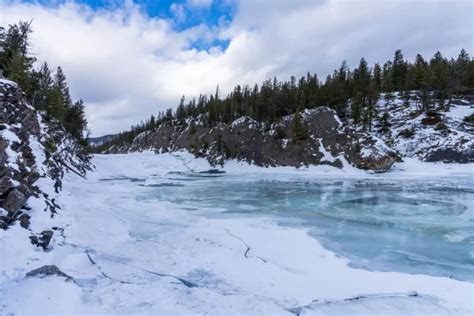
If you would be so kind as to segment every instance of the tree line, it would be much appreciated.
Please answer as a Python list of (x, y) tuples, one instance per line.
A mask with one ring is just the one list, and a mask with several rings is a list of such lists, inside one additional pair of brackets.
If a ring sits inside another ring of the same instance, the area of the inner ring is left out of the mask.
[[(201, 118), (202, 122), (210, 128), (220, 123), (227, 124), (242, 116), (248, 116), (262, 123), (272, 123), (284, 116), (320, 106), (327, 106), (335, 110), (344, 122), (371, 131), (373, 121), (377, 116), (375, 104), (382, 98), (387, 102), (394, 99), (396, 94), (406, 102), (418, 103), (420, 111), (448, 110), (453, 98), (474, 94), (474, 61), (463, 48), (457, 58), (448, 59), (437, 51), (431, 59), (426, 59), (419, 53), (413, 62), (406, 61), (400, 49), (395, 52), (392, 59), (382, 64), (377, 63), (370, 67), (363, 57), (356, 68), (350, 69), (345, 61), (323, 81), (315, 74), (310, 73), (298, 79), (291, 77), (289, 81), (280, 82), (277, 78), (264, 81), (260, 86), (237, 85), (229, 94), (221, 98), (218, 86), (212, 95), (201, 95), (188, 101), (183, 96), (175, 111), (169, 109), (152, 116), (147, 120), (131, 127), (128, 131), (120, 133), (114, 141), (108, 145), (129, 143), (139, 134), (145, 131), (154, 129), (163, 122), (172, 121), (177, 124), (184, 123), (187, 118)], [(299, 131), (300, 118), (296, 116), (293, 125)], [(388, 120), (388, 112), (381, 115), (381, 121)], [(304, 138), (304, 130), (300, 133)]]
[(35, 57), (31, 56), (29, 38), (32, 32), (32, 23), (21, 21), (19, 23), (10, 25), (6, 28), (0, 26), (0, 69), (5, 77), (17, 83), (23, 90), (29, 103), (39, 111), (43, 111), (46, 115), (54, 118), (58, 120), (70, 134), (82, 143), (86, 145), (86, 140), (87, 122), (85, 118), (84, 105), (82, 99), (74, 102), (71, 98), (66, 77), (61, 67), (57, 67), (53, 72), (45, 61), (37, 70), (34, 66), (36, 61)]

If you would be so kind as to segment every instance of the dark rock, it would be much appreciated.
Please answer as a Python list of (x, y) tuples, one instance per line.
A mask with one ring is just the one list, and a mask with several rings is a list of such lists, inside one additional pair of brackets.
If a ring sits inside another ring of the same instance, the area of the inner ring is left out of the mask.
[(212, 169), (204, 171), (202, 171), (198, 173), (205, 174), (224, 174), (227, 172), (217, 169)]
[(426, 125), (435, 125), (443, 121), (440, 115), (431, 115), (433, 116), (428, 116), (424, 118), (421, 120), (421, 124)]
[(68, 280), (73, 280), (73, 278), (60, 270), (57, 266), (53, 265), (46, 265), (39, 268), (35, 269), (31, 271), (26, 274), (26, 277), (37, 277), (42, 278), (50, 276), (55, 276), (64, 277)]
[(28, 229), (30, 224), (30, 218), (32, 217), (27, 214), (22, 214), (18, 217), (19, 223), (20, 221), (20, 226), (26, 229)]
[(30, 236), (30, 239), (32, 244), (43, 248), (43, 250), (46, 250), (53, 236), (53, 231), (49, 230), (45, 230), (38, 236), (36, 235)]
[(1, 178), (0, 183), (0, 196), (2, 196), (7, 192), (14, 187), (10, 177), (5, 176)]
[(5, 216), (0, 216), (0, 229), (5, 229), (3, 230), (7, 229), (10, 221), (9, 217)]
[(3, 165), (7, 163), (8, 157), (6, 153), (6, 150), (8, 146), (8, 144), (6, 140), (0, 137), (0, 164)]
[(429, 155), (425, 159), (425, 161), (432, 162), (458, 163), (467, 163), (474, 162), (474, 150), (463, 152), (448, 148), (440, 148), (429, 153)]
[(26, 202), (26, 198), (24, 194), (18, 190), (16, 189), (12, 189), (7, 195), (4, 201), (3, 202), (3, 208), (10, 212), (15, 212), (19, 210), (23, 207)]
[[(207, 127), (203, 124), (198, 119), (186, 124), (170, 122), (162, 123), (155, 131), (149, 131), (139, 134), (133, 141), (131, 145), (111, 148), (109, 152), (118, 152), (139, 151), (152, 148), (160, 152), (172, 151), (185, 149), (197, 156), (206, 158), (213, 165), (223, 165), (228, 159), (236, 159), (260, 166), (291, 166), (296, 167), (325, 164), (341, 168), (343, 164), (340, 157), (343, 157), (350, 163), (360, 168), (381, 171), (388, 170), (397, 158), (397, 153), (385, 146), (374, 146), (377, 140), (371, 137), (368, 132), (358, 132), (348, 127), (344, 127), (333, 109), (326, 107), (321, 107), (305, 111), (301, 113), (302, 126), (307, 130), (307, 137), (293, 137), (292, 127), (293, 115), (284, 117), (270, 126), (258, 122), (249, 117), (242, 117), (229, 124), (220, 124), (212, 128)], [(365, 156), (359, 155), (360, 149), (364, 149)], [(354, 140), (366, 139), (366, 142), (358, 143)]]

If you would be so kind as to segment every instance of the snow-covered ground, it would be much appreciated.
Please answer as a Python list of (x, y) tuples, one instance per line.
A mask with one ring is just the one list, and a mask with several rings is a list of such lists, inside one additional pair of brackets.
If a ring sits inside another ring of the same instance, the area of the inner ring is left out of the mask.
[[(213, 174), (195, 174), (210, 168), (205, 161), (184, 153), (164, 154), (143, 153), (126, 155), (95, 156), (96, 171), (85, 180), (70, 174), (66, 176), (63, 190), (57, 200), (63, 209), (52, 219), (40, 211), (34, 200), (30, 203), (36, 213), (32, 218), (32, 227), (44, 225), (62, 227), (64, 231), (56, 230), (51, 250), (46, 252), (29, 244), (28, 231), (16, 225), (7, 231), (0, 231), (0, 315), (106, 314), (183, 315), (199, 314), (220, 315), (252, 314), (273, 315), (415, 315), (473, 315), (474, 283), (449, 278), (397, 272), (379, 272), (353, 268), (346, 259), (328, 250), (304, 228), (279, 225), (273, 217), (258, 215), (217, 216), (219, 209), (190, 207), (175, 200), (151, 196), (160, 186), (178, 186)], [(225, 167), (226, 176), (237, 178), (315, 179), (322, 178), (426, 179), (474, 175), (473, 165), (449, 165), (424, 163), (408, 159), (385, 174), (371, 174), (348, 167), (341, 170), (326, 166), (299, 169), (287, 168), (261, 168), (230, 161)], [(25, 273), (47, 264), (54, 264), (74, 279), (67, 281), (65, 277), (27, 278)], [(474, 249), (466, 249), (473, 258)]]

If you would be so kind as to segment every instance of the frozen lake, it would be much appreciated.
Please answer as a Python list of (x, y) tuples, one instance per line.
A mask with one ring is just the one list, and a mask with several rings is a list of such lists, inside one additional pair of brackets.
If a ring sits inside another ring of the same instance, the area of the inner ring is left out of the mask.
[[(33, 225), (39, 230), (40, 225), (61, 227), (55, 233), (51, 252), (34, 248), (29, 241), (29, 232), (17, 225), (1, 238), (2, 267), (0, 271), (0, 314), (29, 315), (33, 314), (194, 315), (408, 315), (473, 315), (473, 184), (471, 166), (406, 163), (396, 166), (391, 173), (376, 175), (347, 167), (343, 170), (321, 167), (296, 170), (292, 168), (261, 168), (233, 162), (225, 166), (225, 174), (200, 174), (210, 168), (207, 162), (185, 153), (163, 154), (97, 155), (94, 160), (97, 169), (84, 180), (69, 173), (64, 182), (64, 188), (57, 198), (62, 209), (53, 219), (40, 207), (36, 207)], [(52, 263), (75, 281), (67, 281), (60, 277), (25, 278), (25, 274), (34, 269)]]
[(168, 201), (190, 211), (195, 209), (211, 211), (211, 215), (222, 217), (236, 214), (273, 216), (282, 225), (309, 228), (310, 232), (329, 249), (352, 260), (350, 266), (379, 271), (396, 271), (446, 277), (474, 282), (474, 179), (460, 176), (418, 180), (414, 179), (356, 179), (333, 180), (325, 178), (300, 180), (295, 177), (267, 176), (247, 176), (223, 175), (219, 177), (204, 177), (170, 173), (157, 181), (158, 186), (154, 187), (150, 195), (142, 198)]

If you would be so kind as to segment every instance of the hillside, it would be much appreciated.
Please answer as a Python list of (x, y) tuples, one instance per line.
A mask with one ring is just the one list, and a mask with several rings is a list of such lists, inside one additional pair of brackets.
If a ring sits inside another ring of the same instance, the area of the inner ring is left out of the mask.
[(462, 49), (457, 59), (446, 59), (439, 51), (428, 61), (418, 54), (413, 62), (405, 60), (401, 51), (397, 49), (393, 58), (382, 65), (377, 63), (370, 67), (363, 57), (357, 67), (351, 70), (345, 62), (322, 82), (316, 74), (309, 73), (298, 80), (294, 77), (284, 83), (276, 79), (264, 81), (261, 86), (237, 86), (226, 96), (222, 98), (218, 87), (213, 95), (200, 95), (198, 99), (187, 100), (183, 96), (175, 111), (169, 109), (132, 128), (96, 148), (97, 152), (114, 153), (149, 150), (164, 151), (187, 150), (197, 157), (204, 157), (214, 165), (223, 164), (232, 158), (261, 166), (301, 166), (325, 164), (341, 167), (348, 163), (358, 168), (379, 171), (387, 171), (395, 161), (404, 157), (415, 157), (425, 161), (435, 161), (465, 163), (473, 161), (473, 130), (474, 60)]
[(104, 151), (108, 153), (122, 153), (149, 150), (164, 152), (186, 149), (197, 157), (203, 157), (215, 165), (223, 165), (227, 160), (236, 159), (260, 166), (302, 166), (326, 164), (341, 168), (348, 163), (359, 168), (377, 171), (387, 171), (396, 160), (405, 157), (414, 157), (424, 161), (433, 161), (465, 163), (474, 161), (474, 142), (473, 123), (467, 118), (474, 114), (474, 104), (467, 98), (453, 99), (450, 108), (443, 111), (431, 111), (427, 113), (420, 110), (420, 106), (413, 92), (412, 99), (407, 103), (399, 94), (395, 94), (388, 100), (381, 98), (375, 106), (375, 116), (372, 131), (351, 127), (350, 121), (344, 125), (333, 109), (322, 107), (304, 111), (298, 114), (297, 120), (301, 120), (301, 132), (295, 131), (295, 115), (284, 116), (280, 121), (270, 124), (260, 123), (249, 117), (242, 117), (229, 124), (219, 124), (213, 128), (204, 125), (205, 118), (189, 119), (183, 123), (178, 120), (166, 121), (153, 130), (143, 132), (136, 136), (131, 143), (119, 145), (110, 144)]
[(62, 179), (65, 173), (71, 172), (83, 177), (90, 168), (90, 156), (72, 135), (66, 131), (58, 121), (36, 110), (28, 104), (22, 91), (16, 83), (5, 79), (0, 79), (0, 168), (1, 172), (0, 193), (0, 228), (7, 229), (18, 221), (22, 228), (27, 229), (32, 243), (46, 249), (54, 233), (48, 218), (55, 216), (60, 210), (55, 200), (62, 187)]

